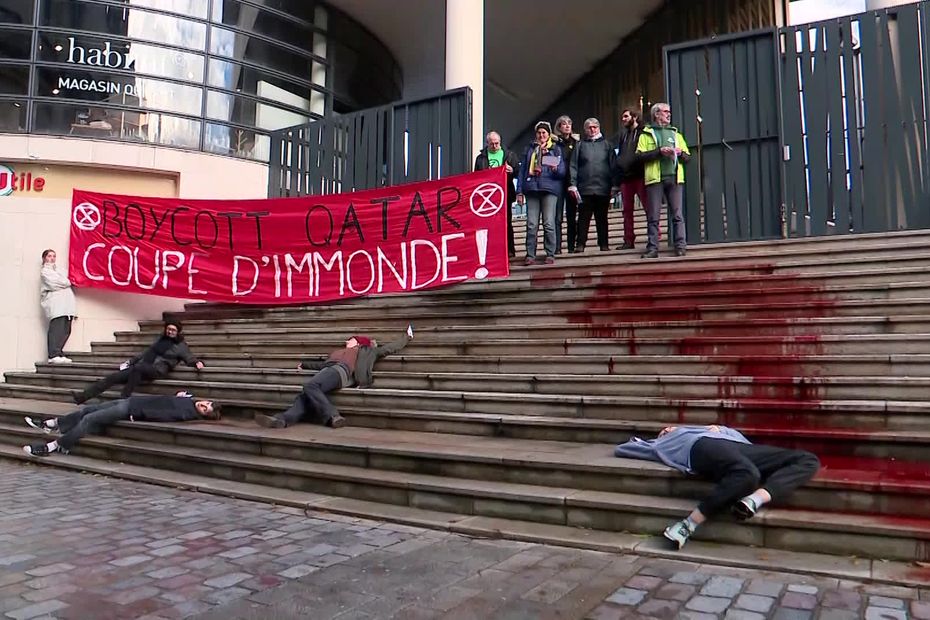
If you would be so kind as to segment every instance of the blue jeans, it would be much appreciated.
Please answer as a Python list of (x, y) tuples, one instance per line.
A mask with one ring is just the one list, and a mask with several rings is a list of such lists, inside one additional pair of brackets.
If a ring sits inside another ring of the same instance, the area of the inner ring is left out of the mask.
[(318, 371), (316, 375), (304, 384), (302, 392), (288, 410), (275, 416), (285, 422), (286, 426), (291, 426), (301, 421), (316, 422), (325, 425), (339, 414), (337, 409), (327, 397), (328, 393), (339, 390), (343, 386), (341, 375), (334, 367), (327, 367)]
[(544, 232), (544, 248), (547, 257), (553, 257), (557, 248), (556, 227), (556, 209), (558, 201), (557, 195), (539, 192), (525, 194), (525, 198), (527, 210), (526, 239), (526, 252), (527, 258), (536, 259), (537, 237), (540, 216), (542, 217)]
[(58, 419), (58, 428), (62, 435), (58, 440), (59, 446), (65, 451), (70, 451), (77, 442), (84, 436), (90, 434), (100, 434), (103, 429), (121, 420), (129, 420), (129, 400), (124, 398), (118, 400), (87, 406)]

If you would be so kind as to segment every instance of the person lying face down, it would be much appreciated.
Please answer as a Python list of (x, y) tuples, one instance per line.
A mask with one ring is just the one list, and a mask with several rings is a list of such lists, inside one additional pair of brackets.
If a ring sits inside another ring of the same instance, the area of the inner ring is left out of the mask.
[(716, 483), (713, 489), (686, 518), (667, 527), (662, 535), (680, 549), (701, 524), (728, 508), (736, 519), (743, 521), (752, 518), (761, 507), (774, 499), (782, 499), (807, 482), (819, 471), (820, 463), (815, 455), (807, 451), (786, 449), (773, 446), (753, 444), (739, 432), (726, 426), (672, 426), (664, 428), (655, 439), (647, 440), (635, 437), (615, 448), (615, 456), (660, 462), (683, 473), (700, 476)]
[(221, 416), (221, 405), (211, 400), (193, 398), (190, 393), (181, 391), (176, 396), (158, 395), (140, 395), (82, 407), (73, 412), (59, 418), (42, 419), (35, 417), (26, 417), (25, 421), (31, 427), (49, 433), (58, 431), (62, 435), (56, 440), (49, 442), (37, 442), (23, 447), (24, 452), (32, 456), (47, 456), (55, 452), (67, 453), (87, 434), (102, 434), (104, 429), (120, 421), (174, 422), (204, 420), (219, 420)]

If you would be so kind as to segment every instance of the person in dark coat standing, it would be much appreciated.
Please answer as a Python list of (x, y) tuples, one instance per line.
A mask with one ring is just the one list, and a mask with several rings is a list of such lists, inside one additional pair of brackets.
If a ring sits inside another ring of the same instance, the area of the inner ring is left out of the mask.
[(570, 184), (569, 191), (579, 202), (577, 238), (575, 253), (581, 253), (585, 250), (591, 218), (595, 217), (598, 245), (601, 251), (609, 251), (608, 232), (608, 211), (615, 158), (614, 150), (602, 134), (599, 119), (589, 117), (584, 124), (585, 137), (576, 147), (570, 165)]
[(298, 364), (298, 370), (317, 370), (316, 375), (304, 384), (302, 391), (288, 410), (274, 416), (256, 414), (254, 418), (257, 424), (270, 428), (281, 428), (293, 425), (304, 420), (311, 421), (334, 428), (345, 426), (345, 420), (327, 396), (331, 392), (350, 386), (368, 387), (373, 383), (372, 373), (374, 364), (384, 356), (398, 352), (404, 348), (413, 337), (413, 326), (408, 324), (405, 334), (399, 339), (380, 347), (369, 337), (358, 335), (352, 336), (345, 341), (345, 347), (334, 351), (323, 361), (305, 360)]
[(581, 138), (572, 131), (572, 119), (566, 115), (558, 117), (555, 124), (556, 132), (555, 137), (562, 149), (563, 157), (566, 163), (566, 172), (563, 182), (563, 190), (559, 198), (556, 211), (556, 224), (557, 242), (556, 255), (561, 253), (562, 246), (563, 220), (565, 223), (565, 237), (568, 253), (574, 252), (577, 235), (577, 204), (575, 198), (568, 190), (570, 183), (569, 167), (576, 147)]
[(171, 319), (165, 321), (163, 333), (146, 350), (121, 365), (119, 371), (109, 374), (81, 391), (74, 394), (74, 401), (79, 405), (97, 396), (114, 385), (124, 384), (120, 398), (128, 398), (140, 384), (148, 383), (156, 379), (165, 377), (182, 361), (198, 370), (204, 369), (204, 364), (192, 354), (181, 333), (182, 326), (179, 320)]
[(490, 168), (505, 167), (507, 174), (507, 216), (508, 252), (511, 259), (516, 256), (512, 219), (512, 206), (516, 200), (516, 194), (514, 181), (519, 165), (519, 157), (513, 152), (504, 148), (499, 133), (491, 130), (486, 137), (486, 146), (477, 156), (474, 165), (474, 172)]
[(640, 136), (643, 130), (640, 112), (627, 107), (621, 114), (622, 129), (618, 138), (618, 153), (614, 185), (619, 186), (622, 203), (624, 243), (616, 249), (621, 250), (633, 249), (635, 245), (634, 216), (635, 198), (638, 197), (644, 209), (648, 214), (648, 201), (644, 177), (645, 171), (643, 162), (638, 159), (636, 153)]
[(524, 264), (528, 266), (536, 263), (537, 235), (540, 217), (543, 221), (545, 260), (545, 264), (554, 264), (557, 246), (556, 223), (556, 211), (558, 199), (562, 192), (566, 166), (561, 147), (552, 137), (549, 122), (541, 121), (535, 125), (536, 141), (528, 146), (521, 163), (521, 173), (518, 178), (517, 189), (517, 201), (522, 204), (526, 203), (527, 222), (526, 227), (526, 256)]
[(25, 421), (31, 427), (47, 433), (61, 432), (59, 439), (49, 442), (38, 442), (22, 447), (26, 453), (33, 456), (47, 456), (55, 452), (67, 453), (85, 436), (91, 434), (101, 434), (105, 428), (119, 421), (174, 422), (201, 420), (218, 420), (221, 416), (221, 405), (210, 400), (194, 399), (188, 392), (178, 392), (177, 396), (157, 395), (141, 395), (83, 407), (62, 417), (45, 419), (26, 417)]

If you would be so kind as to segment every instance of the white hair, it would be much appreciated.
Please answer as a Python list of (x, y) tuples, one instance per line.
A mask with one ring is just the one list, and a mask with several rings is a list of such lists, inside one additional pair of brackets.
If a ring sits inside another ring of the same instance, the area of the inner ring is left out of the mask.
[(600, 121), (596, 118), (592, 117), (587, 119), (584, 122), (584, 127), (586, 128), (591, 125), (595, 125), (599, 126), (601, 125)]
[(653, 105), (650, 109), (650, 115), (653, 120), (655, 120), (658, 112), (662, 110), (670, 109), (669, 104), (664, 102), (658, 102)]
[(486, 135), (486, 141), (490, 139), (492, 136), (496, 136), (499, 140), (501, 135), (497, 132), (492, 130), (493, 131), (489, 131)]

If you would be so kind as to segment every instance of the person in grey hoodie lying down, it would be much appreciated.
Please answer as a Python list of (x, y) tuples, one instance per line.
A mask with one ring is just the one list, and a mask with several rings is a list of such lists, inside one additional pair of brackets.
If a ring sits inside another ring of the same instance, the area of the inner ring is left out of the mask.
[(671, 426), (662, 430), (656, 439), (646, 440), (635, 437), (615, 448), (615, 456), (661, 462), (683, 473), (700, 476), (717, 483), (714, 488), (686, 518), (667, 527), (663, 535), (680, 549), (704, 521), (729, 508), (736, 519), (743, 521), (752, 518), (761, 507), (774, 499), (781, 499), (810, 480), (819, 471), (820, 463), (815, 454), (805, 451), (788, 449), (765, 445), (755, 445), (739, 432), (725, 426)]

